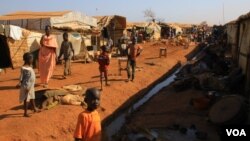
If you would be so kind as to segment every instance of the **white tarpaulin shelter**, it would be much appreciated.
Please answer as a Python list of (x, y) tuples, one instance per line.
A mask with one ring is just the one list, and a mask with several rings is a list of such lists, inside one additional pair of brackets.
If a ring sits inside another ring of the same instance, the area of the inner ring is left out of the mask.
[(7, 25), (15, 25), (26, 29), (33, 30), (44, 30), (46, 25), (49, 25), (53, 27), (60, 28), (64, 28), (68, 26), (71, 28), (80, 28), (87, 29), (91, 27), (97, 27), (97, 20), (94, 18), (87, 16), (84, 14), (80, 12), (69, 11), (51, 12), (40, 12), (20, 11), (22, 12), (17, 12), (0, 16), (0, 24)]
[[(74, 33), (69, 33), (69, 40), (72, 44), (74, 49), (75, 55), (81, 54), (80, 53), (81, 49), (81, 45), (82, 39), (80, 34), (76, 32)], [(57, 40), (59, 47), (57, 50), (57, 55), (59, 55), (61, 44), (63, 41), (63, 33), (58, 34), (56, 35), (57, 39)]]
[(153, 37), (152, 35), (153, 39), (158, 40), (161, 38), (161, 28), (158, 24), (154, 22), (150, 22), (146, 27), (147, 29), (153, 31)]
[(182, 34), (183, 32), (182, 28), (179, 26), (175, 24), (169, 24), (169, 26), (175, 29), (175, 33), (177, 36), (178, 33)]

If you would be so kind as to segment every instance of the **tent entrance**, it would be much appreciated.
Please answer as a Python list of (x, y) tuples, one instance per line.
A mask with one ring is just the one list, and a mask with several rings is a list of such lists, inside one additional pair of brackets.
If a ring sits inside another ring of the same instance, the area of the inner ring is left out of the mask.
[(0, 68), (5, 68), (12, 67), (12, 63), (10, 55), (10, 51), (7, 41), (7, 37), (2, 35), (0, 35)]

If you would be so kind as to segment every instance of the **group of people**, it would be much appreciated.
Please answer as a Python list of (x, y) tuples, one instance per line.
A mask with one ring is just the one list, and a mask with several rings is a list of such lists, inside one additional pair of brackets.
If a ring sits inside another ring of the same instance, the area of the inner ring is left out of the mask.
[[(132, 43), (130, 44), (125, 44), (125, 46), (123, 50), (127, 53), (126, 54), (128, 59), (127, 66), (127, 78), (128, 76), (127, 82), (131, 81), (133, 82), (135, 78), (136, 60), (136, 58), (140, 55), (142, 51), (142, 47), (141, 46), (137, 44), (137, 38), (136, 36), (132, 36), (131, 39)], [(98, 58), (100, 74), (101, 89), (102, 91), (103, 86), (102, 82), (104, 81), (102, 79), (104, 75), (106, 85), (107, 86), (111, 85), (108, 82), (108, 68), (110, 63), (110, 59), (109, 52), (107, 48), (107, 46), (102, 46), (101, 49), (102, 49), (102, 53), (100, 54)]]
[[(72, 44), (69, 40), (67, 31), (63, 35), (63, 43), (62, 41), (60, 52), (58, 57), (56, 57), (56, 50), (58, 47), (56, 39), (51, 33), (51, 27), (46, 25), (45, 31), (45, 35), (43, 35), (40, 42), (41, 46), (39, 52), (39, 70), (41, 82), (44, 88), (48, 87), (48, 83), (53, 73), (57, 60), (60, 60), (63, 55), (64, 59), (64, 78), (71, 74), (70, 63), (72, 57), (74, 60), (74, 49)], [(96, 110), (100, 104), (100, 91), (95, 88), (91, 88), (86, 91), (84, 101), (87, 105), (86, 111), (79, 114), (76, 128), (74, 136), (76, 141), (100, 141), (101, 135), (101, 121), (97, 111)], [(33, 55), (28, 52), (23, 55), (24, 65), (21, 67), (20, 80), (17, 86), (20, 90), (20, 97), (19, 99), (21, 103), (24, 103), (24, 117), (30, 117), (27, 111), (29, 103), (30, 102), (35, 113), (36, 112), (40, 112), (35, 103), (35, 86), (36, 76), (32, 66), (34, 59)], [(135, 77), (136, 59), (142, 51), (142, 47), (137, 44), (137, 39), (134, 35), (131, 39), (132, 43), (126, 46), (126, 50), (128, 59), (127, 70), (128, 81), (134, 81)], [(109, 86), (108, 77), (108, 69), (110, 62), (109, 50), (110, 46), (101, 46), (102, 53), (98, 57), (101, 85), (102, 90), (102, 79), (104, 75), (105, 81), (107, 86)], [(111, 44), (111, 42), (108, 43)]]
[[(56, 64), (56, 50), (58, 47), (56, 39), (52, 34), (51, 36), (51, 27), (46, 25), (45, 30), (45, 35), (43, 36), (42, 37), (40, 42), (41, 46), (39, 52), (39, 70), (41, 82), (41, 84), (47, 89), (49, 80), (53, 74), (54, 69)], [(39, 112), (38, 108), (36, 108), (34, 98), (35, 100), (35, 84), (36, 76), (32, 66), (34, 59), (33, 55), (28, 52), (23, 55), (23, 57), (24, 65), (21, 67), (20, 80), (17, 86), (20, 90), (20, 97), (19, 101), (24, 103), (24, 117), (28, 117), (30, 116), (27, 112), (28, 106), (27, 102), (31, 102), (34, 112)], [(65, 32), (63, 35), (64, 40), (61, 45), (60, 55), (58, 57), (59, 60), (63, 54), (64, 56), (65, 65), (64, 74), (64, 78), (71, 73), (70, 68), (70, 64), (71, 52), (73, 52), (73, 58), (74, 56), (74, 50), (72, 44), (68, 39), (68, 33)]]

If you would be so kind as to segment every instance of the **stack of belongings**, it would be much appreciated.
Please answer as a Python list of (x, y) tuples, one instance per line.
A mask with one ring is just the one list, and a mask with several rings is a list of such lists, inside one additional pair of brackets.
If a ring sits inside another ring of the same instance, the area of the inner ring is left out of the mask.
[(210, 44), (200, 52), (194, 60), (188, 62), (177, 75), (177, 76), (176, 80), (174, 84), (174, 88), (178, 93), (178, 91), (182, 91), (192, 87), (203, 90), (212, 91), (236, 91), (240, 89), (242, 85), (244, 76), (243, 77), (242, 70), (239, 68), (235, 67), (224, 57), (224, 53), (218, 46), (211, 44)]
[(82, 88), (81, 86), (77, 85), (67, 85), (69, 86), (64, 86), (63, 89), (59, 88), (49, 89), (44, 89), (36, 90), (35, 95), (36, 93), (36, 103), (38, 108), (47, 110), (53, 108), (59, 104), (68, 105), (76, 105), (78, 106), (83, 105), (81, 106), (85, 105), (84, 101), (84, 97), (86, 90), (86, 88)]

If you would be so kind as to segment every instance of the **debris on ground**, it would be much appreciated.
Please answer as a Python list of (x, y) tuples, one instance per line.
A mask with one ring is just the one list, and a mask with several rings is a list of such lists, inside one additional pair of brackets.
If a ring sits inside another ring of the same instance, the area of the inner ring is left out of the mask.
[[(236, 66), (231, 59), (226, 57), (227, 48), (220, 42), (218, 38), (208, 42), (204, 42), (198, 45), (198, 49), (194, 51), (196, 55), (191, 54), (186, 56), (189, 61), (183, 65), (180, 71), (176, 75), (175, 81), (171, 85), (164, 88), (144, 105), (134, 112), (126, 122), (124, 126), (116, 136), (115, 140), (119, 139), (119, 136), (128, 141), (146, 140), (153, 141), (183, 141), (208, 140), (219, 141), (219, 134), (216, 129), (222, 125), (229, 124), (234, 124), (245, 123), (247, 118), (247, 112), (248, 106), (241, 94), (241, 90), (244, 83), (244, 78), (242, 70)], [(169, 42), (177, 43), (177, 39), (173, 39)], [(170, 128), (169, 123), (177, 123)], [(153, 66), (153, 63), (146, 63), (149, 65)], [(192, 124), (188, 129), (187, 124)]]

